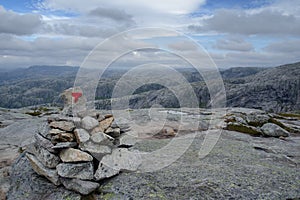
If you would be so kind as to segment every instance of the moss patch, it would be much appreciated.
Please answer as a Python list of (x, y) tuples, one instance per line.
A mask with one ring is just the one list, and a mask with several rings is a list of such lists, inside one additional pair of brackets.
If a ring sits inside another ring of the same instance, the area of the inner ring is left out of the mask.
[(254, 136), (260, 136), (261, 134), (262, 133), (249, 126), (245, 126), (240, 124), (228, 124), (226, 129), (231, 131), (235, 131), (248, 134)]
[(28, 112), (24, 113), (32, 116), (40, 116), (42, 113), (39, 111), (35, 111), (31, 112)]
[(287, 117), (296, 118), (300, 119), (300, 114), (288, 113), (279, 113), (280, 116)]

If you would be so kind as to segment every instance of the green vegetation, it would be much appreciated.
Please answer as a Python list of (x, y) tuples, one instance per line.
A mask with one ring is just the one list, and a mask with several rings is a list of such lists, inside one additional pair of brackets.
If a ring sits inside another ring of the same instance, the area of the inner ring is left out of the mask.
[(262, 133), (249, 126), (247, 126), (239, 124), (228, 124), (227, 126), (227, 130), (240, 132), (243, 133), (249, 134), (253, 136), (260, 136), (261, 134)]
[(28, 112), (24, 113), (32, 116), (39, 116), (43, 113), (41, 112), (36, 110), (31, 112)]
[(296, 118), (300, 119), (300, 114), (290, 113), (279, 113), (280, 116), (287, 117)]

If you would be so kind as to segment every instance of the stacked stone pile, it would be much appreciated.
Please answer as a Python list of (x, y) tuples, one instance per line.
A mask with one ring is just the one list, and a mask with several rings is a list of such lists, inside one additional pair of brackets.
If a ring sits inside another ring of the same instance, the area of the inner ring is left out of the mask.
[(125, 125), (119, 127), (114, 121), (114, 117), (110, 115), (101, 116), (98, 112), (90, 112), (90, 114), (83, 117), (73, 117), (59, 116), (50, 118), (45, 122), (34, 136), (35, 142), (27, 148), (27, 156), (35, 172), (42, 176), (46, 177), (50, 181), (57, 186), (62, 184), (66, 188), (80, 193), (86, 195), (94, 191), (100, 186), (98, 181), (114, 176), (123, 171), (133, 171), (137, 170), (140, 163), (136, 153), (130, 152), (127, 148), (133, 145), (132, 141), (128, 144), (121, 141), (128, 141), (128, 136), (125, 132), (129, 131), (129, 127)]

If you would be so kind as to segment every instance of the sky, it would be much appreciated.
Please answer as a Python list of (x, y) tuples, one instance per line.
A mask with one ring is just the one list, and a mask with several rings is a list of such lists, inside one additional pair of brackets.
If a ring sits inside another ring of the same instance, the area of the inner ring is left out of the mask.
[[(26, 67), (34, 65), (57, 65), (80, 66), (86, 57), (98, 44), (118, 33), (136, 28), (151, 27), (161, 27), (177, 31), (184, 34), (206, 50), (217, 66), (221, 68), (238, 67), (267, 67), (296, 62), (300, 61), (300, 0), (228, 0), (224, 1), (216, 0), (122, 0), (28, 0), (0, 0), (0, 68), (13, 68)], [(174, 36), (166, 34), (159, 38), (142, 38), (143, 41), (162, 43), (172, 38), (174, 44), (169, 45), (185, 51), (189, 44), (176, 40)], [(139, 55), (139, 59), (151, 61), (157, 53), (143, 54), (142, 59), (140, 54), (134, 51), (134, 56)], [(117, 52), (118, 44), (115, 44), (104, 53), (113, 54)], [(167, 59), (172, 63), (170, 56), (162, 54), (160, 60)]]

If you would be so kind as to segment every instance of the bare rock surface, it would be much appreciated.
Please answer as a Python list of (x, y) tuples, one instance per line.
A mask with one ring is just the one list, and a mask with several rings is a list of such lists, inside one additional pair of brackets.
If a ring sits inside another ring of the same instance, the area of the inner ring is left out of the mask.
[[(120, 153), (115, 150), (99, 159), (99, 166), (94, 166), (96, 170), (105, 172), (96, 177), (100, 179), (104, 174), (111, 178), (100, 181), (100, 187), (93, 195), (93, 199), (222, 199), (296, 199), (300, 197), (300, 178), (299, 174), (300, 156), (300, 135), (291, 128), (293, 126), (297, 129), (298, 120), (281, 116), (270, 115), (265, 112), (254, 109), (234, 108), (219, 110), (194, 110), (184, 109), (180, 110), (174, 109), (164, 112), (158, 108), (157, 112), (166, 116), (165, 127), (171, 127), (175, 132), (181, 124), (180, 134), (175, 135), (184, 143), (191, 135), (196, 135), (191, 145), (180, 158), (164, 168), (145, 173), (136, 168), (137, 160), (131, 164), (127, 162), (135, 159), (125, 159), (126, 166), (119, 162)], [(95, 190), (99, 185), (93, 181), (89, 182), (60, 178), (63, 186), (55, 187), (47, 179), (37, 175), (33, 171), (27, 159), (22, 155), (13, 166), (10, 179), (12, 184), (7, 199), (75, 199), (87, 193)], [(133, 151), (146, 152), (152, 152), (159, 151), (162, 157), (156, 160), (157, 163), (162, 162), (161, 158), (168, 158), (164, 153), (164, 147), (171, 143), (175, 153), (180, 148), (182, 143), (172, 143), (173, 137), (164, 139), (158, 139), (154, 137), (157, 130), (163, 130), (164, 126), (158, 127), (159, 122), (148, 123), (149, 117), (147, 112), (131, 111), (133, 117), (131, 121), (121, 121), (127, 123), (136, 134), (132, 134), (136, 140), (135, 145), (128, 149), (128, 154)], [(223, 130), (230, 122), (250, 126), (261, 130), (265, 124), (270, 123), (277, 125), (290, 133), (290, 137), (265, 137), (261, 134), (255, 137), (250, 134), (239, 131)], [(199, 151), (206, 136), (213, 134), (215, 130), (221, 130), (222, 133), (215, 146), (205, 158), (199, 158)], [(268, 123), (258, 124), (254, 123), (250, 124), (247, 115), (265, 115), (269, 116)], [(86, 143), (96, 144), (90, 138)], [(192, 125), (201, 122), (199, 128)], [(115, 142), (118, 144), (121, 138), (117, 138)], [(209, 128), (205, 133), (200, 131)], [(69, 191), (75, 189), (78, 193)], [(113, 167), (112, 164), (119, 164)], [(64, 184), (63, 180), (67, 180)]]
[(93, 179), (94, 169), (93, 163), (89, 162), (84, 162), (86, 163), (71, 163), (73, 164), (67, 163), (62, 163), (58, 165), (56, 169), (57, 169), (58, 174), (62, 177), (69, 178), (75, 178), (85, 180), (89, 180)]
[(70, 189), (68, 190), (73, 190), (77, 191), (81, 194), (83, 195), (87, 195), (97, 189), (100, 185), (97, 183), (89, 181), (85, 181), (77, 179), (66, 179), (62, 178), (61, 181), (65, 188)]

